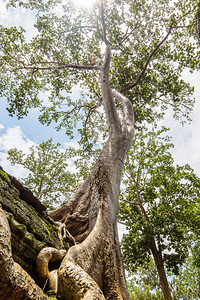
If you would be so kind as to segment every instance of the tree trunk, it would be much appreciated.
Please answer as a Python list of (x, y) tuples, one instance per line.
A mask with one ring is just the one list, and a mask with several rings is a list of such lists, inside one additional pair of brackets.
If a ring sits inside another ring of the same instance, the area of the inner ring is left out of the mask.
[[(71, 247), (63, 261), (59, 270), (59, 293), (63, 296), (67, 294), (67, 299), (74, 299), (74, 289), (79, 296), (79, 299), (94, 299), (92, 298), (84, 298), (84, 294), (89, 288), (89, 284), (83, 285), (84, 278), (88, 275), (95, 281), (103, 292), (106, 299), (130, 299), (128, 293), (126, 284), (117, 230), (117, 222), (118, 200), (121, 177), (124, 161), (133, 137), (133, 113), (132, 106), (129, 100), (117, 92), (110, 90), (108, 73), (110, 61), (110, 46), (107, 46), (106, 57), (102, 72), (102, 91), (109, 132), (109, 138), (102, 152), (91, 173), (71, 200), (62, 207), (51, 213), (50, 215), (54, 220), (64, 222), (68, 230), (79, 244)], [(124, 117), (123, 122), (120, 121), (115, 106), (112, 94), (122, 103), (123, 107)]]
[[(130, 299), (126, 285), (123, 265), (117, 230), (117, 222), (118, 200), (122, 170), (125, 158), (133, 137), (134, 122), (132, 105), (129, 100), (116, 91), (111, 91), (109, 83), (109, 70), (111, 55), (110, 45), (108, 44), (106, 50), (105, 60), (101, 70), (101, 88), (109, 134), (108, 140), (90, 175), (86, 179), (82, 185), (71, 199), (63, 206), (50, 214), (55, 221), (59, 221), (65, 224), (68, 231), (75, 238), (76, 244), (70, 248), (56, 273), (58, 277), (58, 292), (62, 299), (85, 299), (89, 300), (98, 299), (126, 300)], [(46, 299), (46, 297), (29, 275), (20, 269), (22, 275), (21, 279), (24, 283), (16, 281), (18, 268), (12, 257), (10, 231), (8, 223), (2, 210), (0, 217), (1, 223), (0, 232), (2, 235), (0, 238), (0, 261), (2, 270), (5, 270), (5, 281), (0, 280), (1, 294), (7, 296), (1, 299)], [(123, 112), (123, 119), (120, 121), (115, 105), (113, 96), (122, 104)], [(10, 289), (7, 287), (11, 280), (13, 283)], [(7, 289), (10, 292), (8, 298), (6, 293)]]
[[(63, 221), (66, 225), (68, 230), (79, 244), (71, 247), (62, 263), (59, 276), (63, 278), (62, 283), (68, 272), (68, 261), (70, 261), (69, 269), (71, 270), (72, 263), (80, 267), (95, 280), (107, 299), (128, 299), (128, 295), (126, 289), (124, 279), (124, 275), (117, 231), (117, 212), (119, 187), (123, 163), (122, 151), (124, 153), (125, 139), (124, 134), (120, 134), (116, 140), (109, 140), (106, 145), (92, 172), (72, 199), (63, 207), (55, 212), (51, 213), (51, 217), (58, 221)], [(73, 274), (69, 284), (72, 288), (72, 280), (76, 286), (78, 281), (73, 279), (77, 274)], [(68, 291), (68, 298), (73, 299), (73, 289), (71, 298)], [(62, 286), (59, 293), (64, 294), (63, 290)], [(77, 271), (80, 274), (79, 268)]]
[[(158, 250), (156, 244), (153, 231), (151, 227), (149, 229), (149, 236), (151, 237), (150, 246), (151, 251), (155, 262), (159, 277), (161, 286), (164, 296), (165, 300), (172, 300), (171, 292), (169, 286), (167, 278), (165, 271), (162, 255), (162, 252)], [(141, 201), (138, 185), (136, 183), (136, 188), (138, 200), (138, 204), (139, 210), (140, 208), (141, 215), (149, 224), (150, 222), (150, 221), (146, 211)]]
[(152, 242), (151, 249), (154, 259), (158, 273), (160, 281), (160, 282), (164, 296), (165, 300), (172, 300), (171, 292), (169, 286), (167, 278), (165, 271), (164, 265), (161, 252), (157, 250), (157, 249), (154, 239)]

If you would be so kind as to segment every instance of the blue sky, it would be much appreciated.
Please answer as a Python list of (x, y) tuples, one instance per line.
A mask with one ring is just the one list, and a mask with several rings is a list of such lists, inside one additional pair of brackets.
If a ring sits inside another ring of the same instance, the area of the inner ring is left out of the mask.
[(22, 128), (24, 135), (31, 138), (34, 142), (39, 143), (40, 143), (52, 137), (53, 135), (53, 139), (54, 143), (59, 143), (57, 142), (63, 143), (69, 141), (64, 131), (64, 130), (57, 131), (55, 130), (55, 126), (53, 124), (48, 126), (44, 125), (43, 125), (39, 122), (38, 117), (39, 113), (37, 109), (31, 109), (27, 117), (24, 118), (19, 120), (17, 117), (10, 117), (8, 111), (6, 110), (7, 104), (5, 99), (1, 99), (0, 120), (0, 125), (1, 123), (4, 127), (5, 128), (1, 130), (1, 134), (5, 134), (6, 130), (11, 127), (11, 128), (15, 126), (19, 126)]

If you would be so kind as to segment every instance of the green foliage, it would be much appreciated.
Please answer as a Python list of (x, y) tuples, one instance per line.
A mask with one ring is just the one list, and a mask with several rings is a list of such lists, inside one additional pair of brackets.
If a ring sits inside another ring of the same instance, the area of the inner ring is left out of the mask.
[[(100, 65), (102, 63), (103, 31), (100, 11), (98, 2), (92, 9), (78, 8), (70, 1), (33, 1), (9, 0), (8, 6), (18, 7), (18, 5), (33, 11), (35, 18), (34, 36), (27, 42), (25, 31), (20, 27), (0, 27), (0, 96), (5, 96), (9, 104), (8, 110), (10, 115), (17, 114), (18, 118), (25, 116), (31, 108), (36, 107), (40, 109), (40, 121), (46, 125), (55, 122), (58, 130), (63, 127), (71, 138), (78, 134), (81, 143), (85, 150), (91, 149), (98, 142), (99, 132), (105, 133), (105, 121), (102, 112), (98, 107), (100, 102), (101, 95), (99, 87), (99, 73), (98, 68), (81, 69), (80, 66), (89, 65), (89, 52), (94, 52)], [(110, 72), (111, 86), (119, 90), (136, 81), (152, 52), (168, 33), (173, 21), (173, 27), (167, 39), (152, 57), (142, 78), (137, 86), (124, 92), (134, 104), (136, 124), (146, 120), (150, 123), (157, 116), (162, 117), (162, 113), (169, 105), (173, 108), (175, 117), (188, 118), (194, 102), (192, 96), (193, 88), (181, 78), (182, 72), (186, 68), (191, 71), (199, 69), (200, 54), (197, 50), (197, 43), (194, 39), (195, 33), (194, 17), (197, 12), (197, 0), (184, 1), (180, 0), (174, 2), (159, 0), (146, 2), (142, 0), (132, 1), (122, 1), (104, 0), (104, 6), (107, 37), (113, 47), (112, 62)], [(73, 94), (75, 85), (80, 93)]]
[[(137, 299), (164, 300), (156, 268), (154, 263), (152, 259), (151, 259), (148, 266), (148, 269), (140, 268), (135, 272), (129, 274), (130, 276), (128, 282), (129, 289), (130, 293), (132, 299), (136, 300)], [(183, 265), (179, 270), (179, 274), (176, 276), (170, 273), (168, 273), (171, 292), (173, 300), (193, 300), (199, 298), (199, 273), (200, 269), (194, 266), (193, 257), (189, 256)]]
[(75, 190), (77, 188), (78, 182), (76, 175), (68, 170), (68, 163), (70, 156), (70, 150), (65, 150), (59, 149), (60, 144), (59, 143), (55, 145), (52, 143), (52, 139), (47, 140), (49, 141), (44, 142), (39, 145), (30, 148), (29, 154), (22, 153), (22, 150), (18, 150), (15, 148), (8, 151), (8, 158), (12, 165), (19, 164), (30, 171), (27, 178), (22, 179), (23, 184), (33, 191), (36, 197), (42, 201), (49, 209), (53, 208), (56, 204), (61, 203), (67, 200)]
[(141, 300), (145, 299), (152, 300), (164, 300), (164, 299), (160, 285), (158, 276), (155, 264), (152, 259), (149, 262), (148, 269), (140, 268), (135, 272), (130, 272), (130, 277), (128, 280), (128, 284), (130, 295), (132, 300), (141, 299)]
[(145, 300), (143, 299), (148, 300), (164, 300), (163, 296), (160, 294), (161, 295), (157, 295), (155, 294), (150, 292), (149, 287), (149, 286), (144, 285), (141, 287), (133, 287), (132, 291), (130, 295), (131, 300)]
[(188, 165), (182, 166), (174, 166), (173, 158), (169, 151), (172, 146), (169, 137), (161, 135), (167, 130), (164, 128), (159, 131), (148, 131), (144, 127), (140, 131), (135, 134), (134, 140), (126, 162), (124, 182), (125, 186), (121, 198), (126, 200), (120, 202), (120, 219), (127, 225), (128, 232), (123, 239), (123, 252), (126, 265), (129, 270), (135, 270), (139, 266), (148, 266), (151, 255), (151, 244), (153, 236), (156, 243), (158, 250), (162, 252), (164, 261), (168, 270), (172, 270), (176, 275), (180, 266), (188, 256), (188, 252), (200, 229), (199, 223), (200, 179), (195, 175), (193, 171)]
[(1, 169), (0, 170), (0, 175), (6, 179), (6, 180), (10, 182), (11, 181), (7, 173), (5, 172)]
[(173, 299), (176, 300), (188, 300), (199, 299), (200, 294), (199, 285), (199, 279), (200, 269), (196, 267), (195, 268), (194, 262), (192, 257), (190, 256), (186, 261), (186, 262), (181, 269), (178, 276), (174, 276), (172, 282), (171, 280), (171, 284)]

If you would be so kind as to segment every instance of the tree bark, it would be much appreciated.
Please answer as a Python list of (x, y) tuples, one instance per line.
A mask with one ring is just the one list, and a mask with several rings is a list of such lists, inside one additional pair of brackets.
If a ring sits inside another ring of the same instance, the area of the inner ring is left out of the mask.
[[(82, 281), (88, 275), (96, 282), (103, 293), (106, 299), (130, 299), (127, 289), (124, 272), (117, 230), (117, 222), (118, 200), (121, 177), (124, 161), (133, 137), (133, 111), (132, 106), (129, 100), (116, 91), (111, 91), (109, 84), (109, 68), (111, 51), (109, 45), (107, 45), (105, 61), (102, 69), (101, 84), (104, 104), (109, 133), (109, 138), (104, 148), (91, 173), (71, 200), (62, 207), (51, 213), (50, 215), (54, 220), (64, 222), (68, 230), (79, 244), (71, 247), (63, 261), (59, 270), (59, 292), (63, 297), (67, 294), (67, 299), (74, 299), (74, 289), (79, 296), (79, 299), (84, 299)], [(122, 121), (119, 119), (114, 102), (113, 96), (122, 103), (124, 116)], [(84, 287), (84, 293), (90, 288)], [(86, 299), (93, 299), (92, 297)], [(98, 299), (104, 299), (99, 297)]]
[(164, 265), (162, 257), (162, 254), (157, 248), (154, 240), (152, 240), (151, 251), (153, 255), (156, 266), (158, 273), (160, 281), (160, 282), (164, 296), (165, 300), (172, 300), (171, 292), (170, 289), (167, 278), (165, 271)]
[[(158, 250), (156, 244), (153, 231), (151, 227), (149, 230), (149, 236), (151, 237), (150, 244), (150, 248), (155, 262), (159, 277), (161, 286), (164, 296), (165, 300), (172, 300), (171, 292), (169, 286), (167, 278), (165, 271), (162, 255), (162, 252)], [(133, 178), (133, 179), (136, 183), (136, 188), (138, 204), (137, 204), (139, 209), (141, 213), (141, 217), (143, 217), (149, 224), (150, 222), (150, 220), (144, 207), (142, 203), (138, 186), (137, 182), (138, 181)]]

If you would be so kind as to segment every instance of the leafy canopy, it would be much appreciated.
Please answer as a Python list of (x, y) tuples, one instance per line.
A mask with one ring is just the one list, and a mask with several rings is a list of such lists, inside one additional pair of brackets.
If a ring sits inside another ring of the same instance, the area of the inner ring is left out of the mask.
[[(28, 114), (31, 108), (39, 108), (40, 112), (39, 121), (45, 124), (56, 123), (57, 129), (64, 127), (67, 133), (71, 138), (78, 135), (83, 146), (91, 148), (98, 140), (100, 130), (104, 135), (105, 122), (101, 107), (101, 93), (99, 87), (99, 74), (103, 56), (103, 28), (99, 1), (92, 9), (78, 8), (70, 1), (56, 1), (52, 0), (44, 1), (29, 1), (10, 0), (8, 6), (21, 6), (33, 11), (35, 18), (35, 29), (32, 38), (27, 39), (25, 30), (20, 26), (6, 28), (1, 24), (0, 29), (0, 96), (8, 99), (8, 110), (11, 116), (15, 114), (20, 118)], [(108, 1), (104, 0), (104, 19), (108, 39), (112, 46), (112, 60), (110, 74), (110, 82), (112, 87), (124, 92), (131, 100), (134, 106), (136, 123), (145, 120), (152, 122), (156, 115), (161, 117), (163, 112), (169, 105), (173, 107), (175, 115), (188, 118), (193, 105), (192, 93), (194, 89), (180, 77), (184, 69), (188, 67), (191, 71), (199, 69), (200, 53), (197, 49), (197, 42), (195, 38), (195, 16), (198, 4), (196, 0), (175, 1), (157, 0), (150, 1), (138, 0), (134, 1), (126, 0)], [(94, 53), (98, 62), (92, 66), (89, 61), (89, 53)], [(73, 93), (76, 89), (79, 93)]]
[[(164, 300), (158, 276), (154, 262), (151, 259), (149, 264), (148, 269), (140, 268), (135, 272), (130, 274), (131, 276), (129, 280), (129, 288), (131, 300), (141, 299), (156, 300)], [(199, 269), (194, 264), (193, 260), (191, 256), (189, 256), (186, 261), (180, 269), (179, 274), (175, 276), (170, 272), (168, 273), (169, 279), (170, 289), (174, 300), (191, 300), (199, 298), (199, 274), (198, 276)]]
[(141, 267), (138, 268), (136, 272), (131, 272), (129, 273), (130, 277), (128, 280), (128, 284), (131, 300), (137, 300), (135, 299), (141, 300), (145, 299), (150, 300), (164, 300), (164, 298), (160, 285), (159, 279), (154, 261), (151, 259), (148, 266), (148, 270)]
[(16, 148), (10, 149), (8, 152), (8, 158), (12, 165), (18, 164), (22, 165), (26, 169), (28, 169), (29, 173), (27, 177), (21, 179), (22, 183), (31, 190), (32, 190), (36, 197), (40, 200), (45, 204), (47, 208), (51, 209), (67, 200), (76, 189), (78, 184), (76, 179), (77, 177), (75, 173), (69, 171), (69, 167), (68, 163), (72, 153), (71, 153), (70, 149), (63, 151), (58, 148), (61, 144), (53, 144), (52, 139), (47, 140), (47, 141), (35, 146), (30, 147), (28, 154), (23, 153), (23, 151)]

